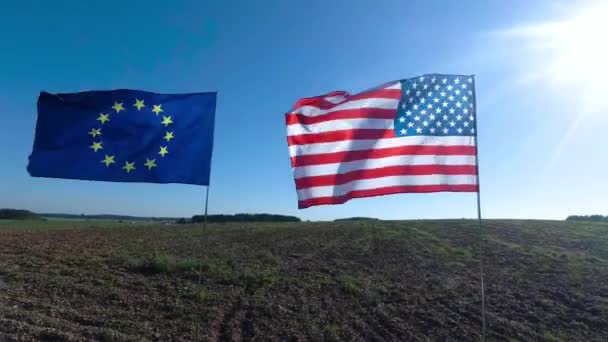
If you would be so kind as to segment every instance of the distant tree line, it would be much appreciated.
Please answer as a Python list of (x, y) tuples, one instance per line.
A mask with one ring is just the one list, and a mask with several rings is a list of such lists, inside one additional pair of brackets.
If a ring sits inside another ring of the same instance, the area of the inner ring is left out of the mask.
[[(128, 220), (133, 221), (142, 220), (160, 222), (195, 223), (204, 221), (204, 215), (195, 215), (190, 219), (182, 218), (177, 220), (174, 218), (152, 217), (141, 217), (121, 215), (87, 215), (83, 214), (79, 215), (71, 214), (38, 214), (27, 210), (15, 209), (4, 209), (0, 208), (0, 219), (42, 219), (46, 217), (69, 219), (118, 220)], [(226, 222), (298, 222), (302, 221), (298, 217), (292, 216), (269, 214), (236, 214), (234, 215), (208, 215), (208, 222), (213, 222), (217, 223)]]
[(566, 220), (569, 221), (581, 221), (600, 222), (608, 222), (608, 216), (600, 215), (569, 215)]
[(0, 209), (0, 219), (33, 219), (38, 218), (40, 217), (36, 214), (27, 210), (13, 209)]
[(335, 219), (334, 222), (351, 221), (379, 221), (379, 219), (378, 218), (366, 217), (351, 217), (349, 218), (345, 218)]
[[(299, 222), (301, 221), (298, 217), (292, 216), (269, 214), (237, 214), (233, 215), (208, 215), (207, 222), (215, 223), (230, 222)], [(176, 222), (178, 223), (198, 223), (204, 221), (204, 215), (195, 215), (189, 220), (185, 219), (181, 219)]]
[(38, 214), (44, 217), (66, 219), (98, 220), (112, 220), (135, 221), (144, 221), (167, 222), (173, 222), (176, 218), (166, 217), (143, 217), (123, 215), (103, 214), (95, 214), (91, 215), (81, 214), (80, 215), (76, 214), (50, 213), (50, 214), (45, 213), (41, 214)]

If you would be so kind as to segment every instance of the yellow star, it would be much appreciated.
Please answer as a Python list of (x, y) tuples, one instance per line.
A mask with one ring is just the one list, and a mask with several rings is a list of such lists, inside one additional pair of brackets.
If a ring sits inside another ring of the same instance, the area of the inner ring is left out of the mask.
[(120, 103), (116, 102), (115, 101), (114, 106), (111, 107), (118, 113), (122, 110), (124, 110), (123, 105), (123, 103)]
[(135, 169), (134, 162), (130, 163), (127, 161), (125, 161), (125, 166), (122, 167), (122, 169), (124, 169), (129, 173), (133, 170)]
[(164, 139), (168, 142), (172, 139), (174, 138), (174, 132), (168, 132), (167, 130), (166, 134), (163, 139)]
[(100, 113), (100, 116), (96, 119), (99, 121), (103, 124), (108, 121), (110, 121), (109, 116), (109, 114)]
[(163, 105), (153, 105), (153, 109), (152, 111), (158, 116), (159, 113), (164, 111), (163, 110), (161, 107)]
[(167, 147), (166, 146), (162, 146), (161, 145), (159, 154), (163, 157), (168, 153)]
[(92, 129), (88, 134), (93, 136), (94, 139), (97, 135), (101, 135), (101, 133), (100, 129)]
[(171, 117), (172, 116), (163, 116), (163, 121), (160, 123), (162, 124), (166, 126), (166, 128), (169, 124), (173, 123)]
[(94, 150), (96, 153), (99, 149), (103, 149), (102, 144), (102, 142), (94, 142), (92, 143), (94, 144), (89, 147)]
[(105, 159), (100, 162), (103, 163), (107, 166), (105, 167), (109, 167), (109, 165), (115, 163), (114, 158), (116, 157), (114, 156), (105, 155)]
[(144, 100), (142, 100), (136, 99), (136, 101), (134, 105), (132, 106), (134, 106), (139, 110), (141, 110), (141, 108), (145, 107)]
[(146, 158), (147, 162), (145, 164), (146, 168), (147, 166), (150, 171), (153, 167), (157, 167), (157, 165), (155, 163), (155, 159), (153, 159), (151, 160)]

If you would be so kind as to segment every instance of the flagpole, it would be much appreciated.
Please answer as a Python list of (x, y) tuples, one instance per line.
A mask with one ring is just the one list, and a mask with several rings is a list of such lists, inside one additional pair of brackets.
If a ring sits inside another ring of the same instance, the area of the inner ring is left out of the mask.
[(210, 184), (205, 187), (206, 190), (204, 198), (205, 198), (203, 223), (201, 227), (199, 239), (199, 260), (198, 281), (196, 297), (198, 302), (197, 310), (195, 334), (195, 341), (201, 340), (199, 339), (200, 317), (201, 313), (200, 310), (202, 305), (201, 286), (202, 288), (203, 254), (203, 246), (207, 225), (208, 212), (209, 192)]
[[(204, 199), (205, 197), (203, 225), (201, 227), (199, 241), (199, 259), (198, 282), (196, 297), (198, 302), (196, 318), (195, 341), (199, 341), (199, 330), (201, 319), (201, 311), (202, 303), (203, 299), (201, 294), (202, 284), (203, 258), (203, 249), (204, 239), (206, 236), (207, 225), (208, 219), (208, 209), (210, 186), (211, 169), (211, 165), (212, 155), (210, 155), (209, 164), (209, 172), (207, 180), (207, 184), (205, 188), (206, 189)], [(215, 127), (215, 111), (214, 113), (213, 127)], [(216, 101), (217, 99), (217, 91), (216, 93)], [(214, 109), (217, 110), (217, 107)]]
[[(483, 234), (481, 213), (480, 196), (480, 189), (478, 188), (477, 195), (478, 226), (479, 232), (479, 243), (480, 277), (480, 289), (481, 301), (482, 323), (482, 337), (481, 341), (485, 342), (486, 338), (486, 325), (485, 302), (485, 297), (484, 274), (484, 257), (483, 248), (484, 238)], [(477, 172), (478, 178), (478, 187), (479, 187), (479, 172)]]
[[(479, 167), (479, 144), (477, 124), (478, 117), (477, 115), (474, 123), (475, 129), (475, 163), (477, 179), (477, 205), (478, 223), (479, 239), (478, 243), (479, 247), (480, 285), (481, 306), (482, 320), (482, 332), (481, 341), (485, 342), (486, 338), (486, 329), (485, 296), (484, 273), (484, 255), (483, 250), (484, 238), (482, 224), (482, 222), (480, 192)], [(476, 114), (477, 112), (475, 80), (473, 75), (473, 86), (475, 90), (475, 94), (472, 99), (475, 112)]]

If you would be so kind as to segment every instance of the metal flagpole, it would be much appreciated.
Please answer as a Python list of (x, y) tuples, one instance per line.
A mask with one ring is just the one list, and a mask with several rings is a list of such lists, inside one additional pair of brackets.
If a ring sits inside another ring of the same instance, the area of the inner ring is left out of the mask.
[[(206, 237), (206, 232), (208, 217), (208, 208), (210, 187), (211, 159), (212, 156), (210, 156), (209, 164), (209, 170), (208, 183), (206, 187), (205, 199), (204, 212), (203, 224), (201, 228), (199, 240), (199, 262), (198, 281), (197, 292), (196, 296), (198, 301), (198, 304), (196, 318), (195, 341), (200, 341), (199, 334), (201, 318), (201, 309), (203, 300), (201, 291), (202, 289), (202, 282), (203, 260), (203, 248), (204, 240)], [(217, 92), (216, 94), (216, 100), (217, 98)]]
[(477, 179), (477, 207), (478, 219), (479, 241), (480, 279), (481, 310), (482, 316), (482, 332), (481, 341), (485, 342), (486, 338), (486, 325), (485, 302), (484, 268), (484, 255), (483, 250), (484, 238), (482, 224), (480, 192), (479, 169), (479, 151), (477, 122), (478, 122), (476, 99), (476, 92), (474, 76), (472, 76), (473, 80), (473, 88), (475, 92), (473, 98), (473, 104), (476, 118), (474, 123), (475, 131), (475, 163)]
[(208, 208), (209, 192), (210, 184), (206, 186), (203, 224), (201, 228), (199, 240), (199, 264), (198, 281), (197, 292), (196, 296), (198, 301), (197, 314), (195, 333), (195, 341), (200, 340), (199, 335), (200, 319), (202, 302), (201, 289), (202, 285), (203, 253), (203, 245), (207, 226)]
[(479, 248), (480, 270), (480, 288), (481, 300), (482, 322), (482, 342), (485, 342), (486, 336), (485, 299), (484, 273), (484, 264), (483, 257), (484, 259), (483, 247), (484, 239), (483, 234), (481, 214), (480, 196), (479, 181), (479, 172), (477, 172), (478, 178), (477, 204), (478, 216), (479, 242)]

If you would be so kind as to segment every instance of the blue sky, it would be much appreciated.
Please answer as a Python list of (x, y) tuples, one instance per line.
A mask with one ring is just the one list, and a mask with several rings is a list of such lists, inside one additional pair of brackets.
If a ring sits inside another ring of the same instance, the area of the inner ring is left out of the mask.
[(102, 1), (95, 4), (79, 1), (41, 2), (34, 6), (27, 2), (5, 4), (0, 15), (0, 99), (2, 124), (0, 128), (0, 207), (24, 208), (40, 212), (103, 213), (166, 216), (188, 216), (202, 212), (204, 189), (196, 186), (112, 183), (30, 178), (25, 169), (32, 146), (36, 118), (35, 105), (39, 91), (72, 92), (96, 89), (132, 88), (164, 93), (218, 91), (215, 143), (211, 180), (210, 213), (267, 212), (296, 215), (304, 219), (329, 219), (348, 216), (370, 216), (396, 219), (476, 216), (475, 194), (444, 194), (400, 195), (354, 200), (342, 206), (327, 206), (298, 210), (285, 136), (284, 113), (297, 99), (340, 89), (357, 92), (387, 81), (427, 73), (476, 74), (480, 155), (480, 174), (483, 214), (487, 217), (514, 218), (563, 218), (569, 214), (606, 213), (608, 156), (601, 143), (608, 119), (607, 111), (581, 116), (582, 103), (597, 108), (579, 85), (592, 82), (583, 78), (559, 82), (550, 74), (562, 71), (539, 72), (556, 53), (537, 53), (539, 35), (512, 29), (567, 19), (591, 4), (580, 2), (575, 7), (554, 1), (353, 1), (174, 1)]

